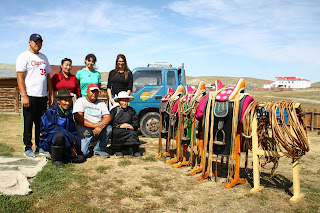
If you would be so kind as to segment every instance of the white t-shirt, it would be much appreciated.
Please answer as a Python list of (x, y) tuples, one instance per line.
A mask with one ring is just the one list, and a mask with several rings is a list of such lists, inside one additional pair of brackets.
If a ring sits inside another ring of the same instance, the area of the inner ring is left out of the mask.
[[(102, 116), (110, 114), (106, 105), (104, 101), (98, 100), (94, 103), (88, 101), (86, 97), (82, 97), (78, 99), (77, 100), (73, 107), (73, 114), (77, 112), (81, 112), (84, 113), (84, 118), (93, 123), (97, 123), (102, 121)], [(79, 137), (81, 138), (85, 137), (90, 136), (94, 133), (92, 133), (92, 128), (85, 127), (76, 123), (76, 125), (78, 132)]]
[(38, 54), (34, 54), (32, 53), (28, 50), (19, 55), (16, 61), (16, 72), (25, 72), (25, 79), (26, 91), (28, 96), (40, 97), (44, 97), (47, 96), (47, 75), (51, 72), (51, 68), (47, 58), (44, 54), (40, 53)]

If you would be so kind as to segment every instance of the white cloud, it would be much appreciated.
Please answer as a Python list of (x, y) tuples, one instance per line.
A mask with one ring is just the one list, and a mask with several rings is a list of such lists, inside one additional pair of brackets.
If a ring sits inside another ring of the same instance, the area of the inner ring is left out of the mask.
[(20, 27), (24, 28), (28, 27), (33, 29), (41, 27), (49, 30), (51, 29), (57, 31), (57, 28), (63, 34), (67, 35), (79, 36), (79, 33), (99, 32), (106, 33), (110, 33), (124, 35), (135, 33), (140, 33), (144, 31), (149, 31), (154, 27), (154, 23), (156, 22), (158, 17), (150, 11), (146, 9), (138, 7), (127, 7), (124, 5), (117, 3), (113, 3), (106, 1), (91, 5), (90, 3), (81, 5), (59, 5), (54, 8), (43, 9), (41, 12), (34, 11), (26, 15), (14, 15), (6, 18), (6, 27), (14, 26), (16, 28)]
[[(320, 64), (315, 58), (320, 58), (319, 29), (320, 20), (319, 16), (320, 9), (318, 1), (276, 1), (250, 0), (246, 1), (240, 0), (233, 1), (215, 0), (186, 0), (184, 1), (176, 1), (168, 5), (168, 8), (189, 18), (191, 23), (186, 31), (187, 33), (204, 38), (207, 42), (215, 47), (217, 51), (234, 54), (245, 55), (251, 57), (281, 62), (294, 62), (298, 61), (303, 62)], [(197, 24), (199, 19), (201, 19), (201, 24)]]

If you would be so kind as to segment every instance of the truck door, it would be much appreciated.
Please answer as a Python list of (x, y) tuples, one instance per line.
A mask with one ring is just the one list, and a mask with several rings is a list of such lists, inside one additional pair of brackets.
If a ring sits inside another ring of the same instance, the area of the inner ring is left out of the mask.
[(179, 84), (179, 76), (177, 72), (177, 70), (167, 70), (166, 73), (166, 83), (165, 88), (166, 86), (166, 90), (167, 92), (169, 87), (170, 88), (176, 89)]

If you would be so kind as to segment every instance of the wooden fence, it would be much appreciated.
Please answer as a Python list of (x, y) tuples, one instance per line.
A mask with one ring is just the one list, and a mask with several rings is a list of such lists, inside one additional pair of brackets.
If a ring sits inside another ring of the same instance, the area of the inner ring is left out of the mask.
[(311, 109), (303, 108), (304, 115), (305, 115), (304, 119), (305, 123), (308, 128), (308, 130), (314, 131), (315, 130), (320, 130), (320, 110), (316, 109)]

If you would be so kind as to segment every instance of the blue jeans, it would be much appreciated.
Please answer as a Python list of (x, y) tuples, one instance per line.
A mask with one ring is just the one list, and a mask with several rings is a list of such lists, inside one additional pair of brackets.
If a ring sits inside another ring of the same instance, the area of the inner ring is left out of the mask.
[(109, 125), (105, 128), (104, 128), (98, 136), (91, 136), (85, 137), (81, 139), (81, 150), (86, 157), (90, 153), (89, 148), (91, 142), (99, 141), (98, 142), (94, 148), (94, 152), (98, 152), (105, 151), (105, 149), (110, 138), (111, 138), (112, 132), (112, 127), (113, 126)]

